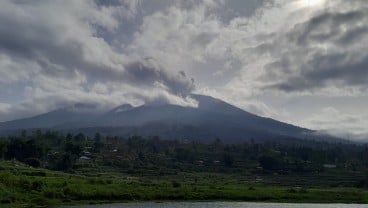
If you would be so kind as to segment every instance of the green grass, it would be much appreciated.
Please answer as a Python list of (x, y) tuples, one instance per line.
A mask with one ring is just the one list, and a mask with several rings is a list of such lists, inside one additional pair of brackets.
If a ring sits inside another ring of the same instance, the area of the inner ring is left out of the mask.
[(0, 161), (0, 207), (46, 207), (51, 205), (64, 204), (78, 204), (101, 203), (136, 201), (252, 201), (275, 202), (328, 203), (368, 203), (368, 191), (354, 188), (302, 188), (258, 185), (245, 182), (241, 182), (232, 175), (205, 173), (193, 173), (189, 174), (183, 173), (173, 176), (167, 176), (160, 178), (128, 178), (122, 174), (114, 173), (97, 173), (92, 176), (88, 176), (77, 174), (69, 174), (41, 169), (31, 168), (15, 161)]

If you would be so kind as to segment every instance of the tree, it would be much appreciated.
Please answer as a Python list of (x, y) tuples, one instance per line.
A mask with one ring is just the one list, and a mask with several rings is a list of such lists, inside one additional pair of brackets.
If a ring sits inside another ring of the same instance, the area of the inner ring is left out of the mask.
[(102, 136), (98, 133), (96, 133), (94, 139), (93, 148), (94, 152), (100, 152), (100, 150), (104, 147), (104, 143), (102, 141)]
[(154, 153), (159, 153), (161, 149), (160, 144), (161, 140), (160, 142), (160, 137), (156, 136), (153, 137), (148, 140), (147, 139), (147, 144), (146, 144), (149, 150), (150, 151)]
[(41, 163), (39, 159), (35, 158), (26, 158), (24, 162), (30, 166), (35, 167), (36, 167), (36, 168), (41, 166)]
[(63, 155), (62, 156), (59, 161), (57, 167), (58, 170), (68, 171), (71, 170), (75, 162), (75, 158), (69, 153), (67, 153)]
[(223, 149), (224, 145), (220, 139), (218, 138), (216, 138), (212, 143), (211, 145), (213, 153), (214, 152), (221, 152)]
[(82, 133), (77, 134), (74, 138), (73, 138), (75, 142), (80, 143), (84, 143), (86, 140), (86, 138), (84, 134)]
[(229, 153), (224, 153), (223, 158), (223, 159), (225, 166), (230, 167), (232, 167), (234, 162), (234, 157)]
[(26, 138), (27, 136), (27, 131), (26, 130), (22, 130), (21, 132), (21, 136), (22, 138)]
[(2, 158), (4, 158), (6, 153), (8, 149), (7, 146), (8, 148), (8, 143), (5, 141), (0, 141), (0, 158), (4, 159)]
[(71, 142), (73, 137), (73, 135), (69, 133), (66, 135), (66, 142)]
[(19, 139), (12, 139), (9, 144), (7, 148), (7, 151), (5, 155), (5, 159), (14, 159), (14, 158), (18, 160), (23, 160), (23, 150), (24, 142)]
[(64, 148), (65, 152), (78, 156), (79, 156), (82, 151), (83, 150), (81, 145), (72, 143), (73, 142), (68, 142), (66, 143)]
[(282, 165), (282, 161), (281, 161), (277, 158), (272, 156), (266, 155), (265, 155), (259, 158), (259, 160), (260, 166), (265, 170), (276, 170), (280, 169)]
[(14, 158), (20, 161), (24, 161), (27, 158), (36, 158), (40, 159), (44, 156), (45, 152), (43, 146), (33, 139), (28, 140), (18, 139), (12, 139), (7, 147), (7, 151), (5, 155), (6, 160), (7, 159), (12, 159)]
[(180, 147), (176, 148), (175, 149), (175, 158), (180, 161), (192, 161), (194, 160), (194, 156), (190, 150), (186, 148)]

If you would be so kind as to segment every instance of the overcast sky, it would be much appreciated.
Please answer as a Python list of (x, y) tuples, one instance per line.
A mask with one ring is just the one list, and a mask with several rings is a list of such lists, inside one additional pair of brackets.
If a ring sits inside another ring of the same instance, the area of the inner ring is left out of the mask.
[(313, 129), (324, 130), (339, 134), (348, 132), (352, 138), (368, 138), (368, 20), (368, 5), (366, 0), (167, 0), (77, 0), (1, 0), (0, 5), (0, 122), (38, 114), (76, 103), (92, 103), (102, 108), (108, 108), (127, 103), (138, 105), (144, 103), (169, 103), (196, 107), (196, 101), (189, 97), (190, 93), (204, 94), (219, 98), (253, 113)]

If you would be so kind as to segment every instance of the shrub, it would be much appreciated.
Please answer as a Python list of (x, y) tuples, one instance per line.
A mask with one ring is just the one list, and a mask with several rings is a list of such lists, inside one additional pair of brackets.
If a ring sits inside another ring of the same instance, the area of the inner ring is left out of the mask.
[(33, 167), (37, 167), (36, 168), (41, 166), (41, 163), (39, 159), (35, 158), (26, 158), (24, 162), (28, 165)]
[(33, 189), (31, 189), (31, 185), (30, 181), (26, 180), (28, 179), (20, 178), (22, 179), (19, 179), (18, 183), (19, 187), (23, 189), (25, 191), (29, 191)]
[(252, 186), (251, 186), (247, 189), (250, 190), (254, 190), (256, 189)]
[(308, 193), (308, 192), (307, 188), (304, 187), (300, 189), (299, 192), (302, 193)]
[(31, 184), (31, 188), (32, 190), (40, 192), (42, 190), (43, 184), (41, 181), (33, 181)]
[(296, 193), (297, 192), (294, 188), (290, 188), (286, 190), (288, 193)]
[(37, 197), (32, 199), (31, 198), (31, 202), (34, 204), (41, 205), (48, 205), (48, 203), (47, 199), (41, 197)]
[(8, 204), (12, 203), (16, 201), (16, 198), (13, 196), (9, 196), (5, 197), (1, 199), (0, 200), (0, 204)]
[(176, 181), (172, 181), (172, 185), (174, 188), (178, 188), (182, 185), (180, 183)]

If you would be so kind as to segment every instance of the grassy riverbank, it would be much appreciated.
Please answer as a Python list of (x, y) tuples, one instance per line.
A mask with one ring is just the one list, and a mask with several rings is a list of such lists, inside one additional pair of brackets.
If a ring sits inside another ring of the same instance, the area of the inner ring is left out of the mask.
[(241, 201), (319, 203), (368, 203), (368, 146), (355, 144), (334, 144), (311, 141), (295, 141), (299, 144), (257, 143), (253, 142), (235, 145), (223, 143), (217, 139), (210, 143), (203, 143), (192, 141), (161, 140), (157, 137), (145, 138), (134, 136), (128, 138), (104, 137), (97, 133), (94, 138), (86, 137), (82, 134), (64, 135), (57, 132), (46, 132), (36, 131), (29, 135), (24, 132), (19, 136), (0, 138), (0, 207), (44, 207), (52, 205), (148, 201)]
[(362, 189), (350, 188), (310, 188), (288, 187), (268, 187), (263, 185), (251, 184), (239, 181), (233, 176), (209, 173), (188, 174), (180, 173), (172, 177), (160, 178), (154, 178), (145, 177), (141, 178), (135, 177), (128, 177), (118, 173), (101, 173), (94, 176), (88, 176), (76, 174), (69, 174), (42, 169), (31, 168), (21, 163), (13, 161), (0, 161), (0, 207), (40, 207), (59, 204), (81, 204), (111, 202), (146, 201), (254, 201), (271, 202), (334, 203), (368, 203), (368, 191)]

